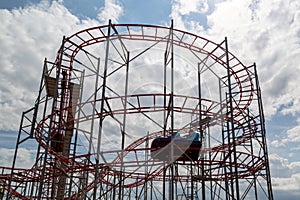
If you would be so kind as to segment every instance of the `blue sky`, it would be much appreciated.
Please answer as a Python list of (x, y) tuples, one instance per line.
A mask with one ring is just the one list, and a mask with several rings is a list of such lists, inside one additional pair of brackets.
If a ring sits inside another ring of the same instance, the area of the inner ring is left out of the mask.
[[(300, 92), (298, 84), (300, 83), (300, 3), (296, 0), (280, 0), (276, 1), (262, 0), (211, 0), (175, 0), (171, 1), (163, 0), (144, 1), (134, 0), (69, 0), (49, 1), (27, 0), (0, 0), (0, 81), (0, 165), (10, 166), (12, 156), (22, 112), (33, 106), (38, 90), (37, 85), (41, 75), (43, 61), (45, 57), (53, 59), (60, 44), (63, 35), (70, 35), (82, 29), (107, 23), (108, 19), (112, 19), (113, 23), (139, 23), (169, 26), (172, 18), (174, 22), (174, 27), (202, 36), (216, 42), (221, 42), (226, 35), (229, 40), (229, 47), (231, 52), (247, 65), (256, 62), (261, 85), (265, 112), (272, 178), (274, 185), (274, 192), (278, 199), (296, 199), (300, 194)], [(28, 147), (23, 147), (29, 159), (32, 156)]]

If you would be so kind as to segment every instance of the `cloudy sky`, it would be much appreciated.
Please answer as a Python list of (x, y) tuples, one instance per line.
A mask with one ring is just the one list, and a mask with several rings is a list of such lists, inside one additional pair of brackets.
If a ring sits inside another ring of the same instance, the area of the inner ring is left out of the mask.
[[(58, 48), (64, 35), (68, 36), (80, 30), (97, 25), (107, 24), (109, 19), (114, 23), (141, 23), (170, 26), (170, 20), (174, 19), (174, 27), (183, 30), (202, 36), (213, 41), (220, 42), (228, 37), (230, 51), (246, 65), (256, 63), (261, 84), (267, 128), (267, 135), (274, 194), (278, 199), (295, 199), (300, 196), (300, 90), (298, 85), (300, 81), (300, 1), (296, 0), (168, 0), (154, 0), (150, 1), (130, 0), (62, 0), (55, 1), (45, 0), (0, 0), (0, 100), (0, 166), (10, 166), (18, 129), (22, 112), (33, 106), (37, 93), (44, 58), (54, 60)], [(28, 166), (32, 156), (30, 149), (22, 148), (24, 156), (24, 166)]]

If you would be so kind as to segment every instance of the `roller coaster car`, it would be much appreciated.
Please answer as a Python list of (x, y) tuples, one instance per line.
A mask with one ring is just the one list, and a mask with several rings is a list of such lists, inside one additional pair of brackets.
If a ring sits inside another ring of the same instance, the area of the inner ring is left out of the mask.
[[(158, 137), (153, 140), (151, 146), (151, 156), (153, 159), (157, 159), (161, 161), (194, 161), (198, 160), (200, 150), (201, 146), (201, 142), (199, 140), (199, 133), (195, 132), (189, 137), (186, 138), (180, 137), (180, 133), (177, 132), (171, 136), (165, 137)], [(173, 148), (173, 152), (172, 154), (172, 150)]]

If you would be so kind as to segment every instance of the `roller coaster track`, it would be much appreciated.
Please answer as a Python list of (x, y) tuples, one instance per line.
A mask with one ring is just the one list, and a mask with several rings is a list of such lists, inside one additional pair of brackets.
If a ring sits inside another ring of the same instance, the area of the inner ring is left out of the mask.
[[(219, 154), (230, 151), (228, 149), (234, 145), (242, 144), (250, 140), (255, 136), (257, 129), (257, 125), (254, 118), (250, 115), (246, 126), (242, 119), (245, 112), (252, 101), (254, 93), (254, 86), (252, 78), (252, 72), (245, 66), (232, 54), (223, 47), (223, 43), (217, 44), (199, 36), (179, 30), (173, 29), (174, 38), (172, 43), (180, 47), (188, 49), (193, 52), (205, 54), (230, 71), (230, 76), (224, 77), (224, 84), (228, 78), (233, 78), (232, 94), (233, 106), (232, 111), (234, 122), (243, 132), (242, 136), (237, 137), (235, 141), (222, 145), (215, 146), (210, 149), (202, 149), (206, 152), (210, 152), (213, 155), (212, 160), (199, 160), (194, 162), (195, 165), (199, 165), (199, 163), (204, 161), (204, 165), (209, 165), (211, 169), (211, 175), (210, 180), (225, 180), (225, 174), (218, 174), (218, 168), (235, 164), (220, 159)], [(162, 42), (169, 43), (169, 38), (159, 33), (169, 32), (170, 28), (166, 27), (158, 26), (131, 24), (112, 24), (114, 34), (110, 35), (106, 34), (109, 25), (96, 27), (84, 30), (66, 38), (57, 55), (56, 64), (62, 63), (61, 68), (67, 71), (67, 75), (71, 74), (77, 53), (85, 48), (85, 47), (110, 40), (134, 40), (141, 41)], [(122, 172), (122, 177), (134, 180), (123, 187), (135, 187), (149, 180), (162, 180), (162, 175), (164, 164), (158, 161), (152, 159), (148, 160), (134, 160), (130, 162), (123, 161), (119, 155), (125, 156), (132, 152), (136, 156), (138, 152), (152, 150), (149, 148), (140, 148), (141, 144), (151, 140), (158, 136), (164, 135), (161, 130), (138, 139), (130, 145), (126, 147), (124, 151), (113, 151), (118, 155), (113, 161), (102, 164), (98, 169), (102, 172), (98, 179), (88, 184), (84, 191), (88, 192), (101, 181), (109, 185), (113, 186), (112, 182), (106, 180), (105, 177), (113, 176), (121, 171), (114, 170), (114, 168), (121, 165), (139, 168), (140, 165), (146, 163), (150, 166), (159, 166), (154, 168), (150, 175), (144, 174), (137, 170)], [(59, 162), (66, 174), (85, 171), (95, 173), (97, 167), (93, 162), (85, 163), (77, 160), (89, 160), (90, 154), (67, 157), (57, 152), (47, 144), (48, 136), (52, 134), (48, 132), (49, 128), (53, 134), (63, 127), (60, 124), (51, 128), (49, 123), (51, 117), (66, 113), (70, 107), (67, 102), (63, 102), (66, 104), (62, 109), (57, 104), (53, 114), (48, 116), (39, 123), (35, 130), (35, 138), (40, 145), (44, 149), (48, 148), (48, 152)], [(107, 110), (100, 117), (100, 113), (96, 113), (97, 118), (103, 118), (115, 115), (152, 112), (160, 112), (170, 109), (158, 103), (160, 98), (164, 96), (171, 98), (169, 94), (137, 94), (127, 96), (127, 102), (138, 102), (136, 103), (131, 103), (129, 107)], [(199, 102), (199, 98), (174, 94), (174, 98), (178, 99), (181, 103), (173, 106), (174, 112), (191, 113), (190, 114), (203, 112), (203, 116), (214, 117), (219, 111), (220, 107), (228, 106), (227, 102), (223, 105), (208, 99), (201, 99), (202, 103), (207, 105), (207, 110), (200, 110), (195, 107), (191, 107), (185, 102), (190, 101)], [(263, 167), (264, 161), (259, 156), (251, 155), (250, 153), (237, 151), (238, 161), (234, 163), (240, 168), (239, 177), (245, 177), (253, 174)], [(34, 181), (38, 181), (42, 166), (36, 166), (30, 169), (17, 169), (18, 173), (14, 174), (11, 181), (18, 183)], [(122, 102), (124, 101), (125, 96), (118, 96), (79, 103), (75, 106), (79, 108), (97, 102), (109, 104), (111, 100)], [(76, 119), (71, 123), (80, 123), (89, 120), (94, 116), (90, 115), (86, 115)], [(229, 121), (231, 114), (227, 113), (213, 120), (218, 123), (222, 120)], [(12, 195), (21, 199), (29, 199), (29, 197), (25, 197), (15, 190), (10, 188)], [(141, 105), (140, 97), (151, 99), (152, 105)], [(9, 179), (9, 175), (2, 175), (0, 179), (2, 185), (6, 186)], [(55, 170), (49, 164), (46, 168), (47, 174), (56, 174)], [(100, 154), (104, 161), (106, 155), (113, 152), (103, 150)], [(79, 198), (82, 192), (73, 195), (72, 199)], [(182, 177), (184, 181), (188, 181), (188, 177)], [(46, 174), (45, 179), (51, 179)], [(70, 84), (67, 78), (66, 85)], [(184, 40), (187, 36), (189, 40)], [(151, 32), (147, 31), (151, 28)]]

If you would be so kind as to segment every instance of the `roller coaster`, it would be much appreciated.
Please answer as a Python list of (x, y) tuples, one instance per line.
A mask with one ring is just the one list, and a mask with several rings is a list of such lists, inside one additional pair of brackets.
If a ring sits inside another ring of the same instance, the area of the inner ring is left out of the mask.
[[(53, 63), (45, 59), (37, 98), (34, 106), (23, 113), (13, 161), (11, 167), (1, 167), (0, 183), (2, 199), (57, 199), (61, 200), (74, 199), (235, 199), (273, 199), (261, 92), (255, 63), (247, 67), (228, 50), (228, 42), (226, 37), (221, 43), (216, 43), (197, 35), (173, 28), (173, 20), (170, 27), (140, 24), (112, 24), (110, 20), (107, 25), (89, 28), (64, 38)], [(20, 147), (33, 148), (36, 156), (30, 168), (22, 168)]]

